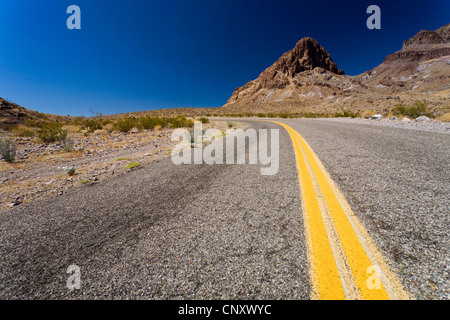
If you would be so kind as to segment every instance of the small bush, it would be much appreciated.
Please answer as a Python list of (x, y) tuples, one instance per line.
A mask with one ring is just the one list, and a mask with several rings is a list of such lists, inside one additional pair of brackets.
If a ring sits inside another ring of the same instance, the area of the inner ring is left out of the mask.
[(192, 127), (194, 123), (193, 122), (192, 120), (187, 120), (186, 117), (182, 116), (178, 116), (176, 117), (170, 118), (169, 122), (172, 129), (173, 128)]
[(329, 116), (328, 114), (320, 113), (306, 112), (308, 113), (303, 113), (302, 112), (301, 117), (308, 118), (328, 118)]
[(75, 142), (73, 138), (67, 138), (62, 141), (61, 142), (63, 150), (67, 152), (72, 152), (75, 144)]
[(129, 132), (132, 128), (134, 128), (136, 124), (134, 119), (130, 118), (120, 118), (122, 119), (118, 119), (113, 125), (113, 129), (120, 132), (125, 133)]
[(335, 113), (333, 116), (336, 117), (347, 117), (354, 118), (358, 117), (358, 113), (355, 113), (349, 110), (342, 110), (342, 112)]
[(146, 116), (139, 119), (139, 121), (138, 128), (147, 130), (154, 129), (157, 125), (161, 125), (163, 122), (162, 120), (157, 117)]
[(63, 129), (62, 130), (62, 125), (58, 123), (50, 123), (48, 124), (43, 124), (37, 133), (40, 139), (45, 143), (52, 143), (57, 141), (62, 142), (66, 140), (67, 136), (67, 131)]
[(16, 154), (16, 144), (15, 140), (6, 138), (4, 138), (0, 140), (0, 154), (3, 160), (10, 163), (14, 162)]
[(199, 119), (203, 124), (207, 124), (210, 123), (209, 119), (206, 117), (202, 117)]
[(35, 134), (36, 133), (32, 130), (26, 127), (22, 126), (18, 126), (10, 130), (13, 131), (13, 132), (15, 136), (29, 138), (33, 137)]
[(420, 116), (426, 116), (430, 118), (435, 118), (434, 114), (428, 112), (426, 103), (421, 101), (415, 101), (414, 104), (409, 107), (403, 104), (399, 104), (394, 107), (391, 111), (391, 113), (397, 116), (407, 116), (412, 118), (416, 118)]
[(67, 171), (65, 172), (67, 172), (69, 176), (74, 176), (76, 171), (76, 167), (72, 166), (70, 167), (66, 167), (63, 169)]
[(86, 119), (81, 122), (81, 127), (84, 131), (85, 130), (90, 133), (95, 131), (96, 130), (100, 130), (103, 128), (103, 124), (101, 120), (91, 119)]

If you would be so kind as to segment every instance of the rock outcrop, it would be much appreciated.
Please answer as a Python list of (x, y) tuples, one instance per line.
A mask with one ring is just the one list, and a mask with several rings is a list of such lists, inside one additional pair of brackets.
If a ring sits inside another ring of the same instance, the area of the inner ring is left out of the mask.
[[(383, 104), (383, 111), (389, 103), (395, 104), (405, 100), (398, 95), (404, 95), (407, 104), (411, 100), (433, 99), (437, 105), (447, 104), (445, 98), (450, 101), (450, 23), (434, 31), (423, 30), (404, 42), (402, 49), (387, 56), (382, 64), (373, 69), (356, 76), (347, 76), (331, 58), (330, 54), (314, 39), (308, 37), (300, 40), (293, 49), (285, 53), (271, 66), (262, 72), (258, 78), (236, 89), (224, 107), (232, 112), (250, 111), (255, 112), (274, 110), (281, 112), (312, 112), (328, 110), (338, 110), (348, 106), (357, 106), (356, 111), (372, 108), (380, 109)], [(380, 107), (372, 105), (376, 101), (380, 101)], [(395, 99), (389, 97), (395, 94)]]
[[(317, 75), (315, 85), (322, 86), (321, 80), (331, 78), (331, 74), (338, 75), (343, 75), (344, 71), (338, 69), (337, 65), (332, 59), (327, 51), (313, 38), (307, 37), (300, 40), (293, 49), (285, 53), (271, 66), (262, 72), (259, 77), (243, 86), (236, 89), (228, 103), (235, 103), (262, 102), (270, 100), (277, 101), (281, 99), (298, 98), (299, 95), (311, 93), (300, 90), (295, 93), (289, 92), (304, 85), (309, 86), (302, 80), (311, 73)], [(284, 90), (281, 98), (279, 94), (275, 94), (274, 90)], [(308, 84), (313, 86), (313, 82)]]

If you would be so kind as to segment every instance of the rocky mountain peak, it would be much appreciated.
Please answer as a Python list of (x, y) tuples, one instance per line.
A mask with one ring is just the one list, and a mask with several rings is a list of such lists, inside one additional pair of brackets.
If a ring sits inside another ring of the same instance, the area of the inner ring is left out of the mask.
[(272, 66), (274, 70), (279, 71), (291, 77), (292, 77), (301, 72), (314, 69), (318, 67), (337, 74), (344, 74), (343, 70), (339, 70), (335, 62), (331, 58), (329, 53), (314, 39), (309, 37), (305, 37), (298, 41), (295, 47), (281, 56), (279, 60)]
[(447, 42), (435, 31), (421, 30), (420, 32), (415, 35), (411, 38), (404, 42), (403, 46), (404, 48), (409, 46), (416, 45), (426, 45), (437, 44), (441, 44)]

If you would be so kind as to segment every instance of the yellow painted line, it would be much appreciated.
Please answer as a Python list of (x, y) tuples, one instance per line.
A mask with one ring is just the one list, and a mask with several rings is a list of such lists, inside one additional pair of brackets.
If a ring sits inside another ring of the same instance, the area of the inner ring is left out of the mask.
[[(338, 278), (335, 272), (330, 272), (330, 267), (324, 270), (319, 269), (328, 258), (324, 256), (329, 254), (328, 263), (333, 265), (331, 269), (335, 268), (338, 257), (334, 257), (331, 250), (326, 250), (330, 245), (330, 241), (336, 241), (327, 236), (322, 227), (324, 218), (320, 212), (319, 205), (313, 198), (318, 196), (313, 187), (313, 181), (316, 183), (327, 209), (327, 213), (331, 218), (333, 231), (337, 234), (339, 243), (333, 243), (333, 247), (340, 246), (345, 255), (344, 260), (339, 265), (348, 265), (351, 271), (351, 275), (342, 277), (344, 279), (352, 279), (358, 291), (358, 298), (382, 300), (391, 298), (398, 299), (407, 299), (408, 297), (401, 287), (400, 283), (391, 272), (377, 250), (371, 250), (375, 246), (360, 223), (355, 222), (356, 217), (349, 218), (348, 213), (344, 209), (349, 210), (348, 204), (331, 179), (325, 169), (304, 139), (293, 129), (284, 123), (272, 121), (284, 127), (290, 135), (294, 145), (300, 181), (300, 186), (303, 202), (308, 241), (312, 244), (309, 248), (310, 261), (312, 272), (313, 289), (317, 291), (317, 298), (328, 299), (333, 296), (343, 288), (342, 283), (336, 284)], [(373, 287), (369, 282), (373, 280), (379, 285)], [(375, 268), (381, 269), (380, 274), (374, 272)], [(343, 274), (347, 270), (338, 270)], [(356, 299), (355, 295), (347, 298)], [(311, 178), (308, 167), (313, 174)], [(350, 208), (350, 215), (354, 215)], [(321, 264), (316, 259), (321, 259)], [(335, 286), (339, 287), (337, 292)]]
[[(303, 139), (304, 144), (314, 159), (318, 167), (327, 181), (339, 202), (350, 224), (353, 228), (358, 238), (373, 266), (379, 268), (378, 278), (384, 286), (385, 289), (390, 299), (403, 300), (409, 300), (410, 298), (404, 289), (398, 278), (391, 270), (380, 251), (377, 247), (374, 242), (353, 211), (344, 196), (330, 176), (323, 165), (320, 160), (306, 141)], [(366, 269), (366, 277), (369, 275)], [(366, 281), (366, 288), (369, 288)], [(300, 138), (301, 136), (297, 133)]]
[[(304, 156), (299, 144), (294, 143), (294, 150), (295, 150), (297, 166), (299, 173), (299, 181), (305, 220), (308, 246), (309, 260), (311, 267), (311, 279), (317, 299), (332, 300), (346, 299), (339, 274), (338, 270), (327, 233), (311, 176), (310, 176)], [(294, 133), (288, 130), (293, 142), (295, 141)]]

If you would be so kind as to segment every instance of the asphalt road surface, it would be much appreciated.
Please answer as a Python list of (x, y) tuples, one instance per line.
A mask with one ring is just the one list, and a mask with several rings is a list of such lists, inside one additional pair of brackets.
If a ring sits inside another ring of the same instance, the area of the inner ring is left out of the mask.
[[(16, 207), (0, 214), (0, 299), (93, 299), (306, 299), (317, 298), (315, 285), (311, 279), (311, 256), (305, 210), (299, 186), (298, 155), (293, 147), (293, 136), (278, 123), (250, 120), (248, 128), (280, 129), (280, 161), (278, 174), (270, 176), (261, 175), (261, 165), (176, 165), (168, 158), (96, 185), (77, 188), (61, 196)], [(410, 299), (449, 299), (449, 245), (450, 135), (446, 134), (316, 120), (284, 120), (285, 124), (300, 134), (315, 153), (349, 205), (407, 295)], [(72, 274), (67, 272), (71, 264), (80, 267), (80, 289), (68, 290), (67, 281)]]

